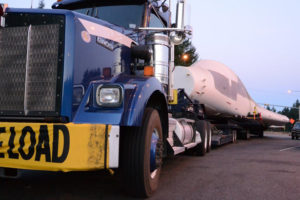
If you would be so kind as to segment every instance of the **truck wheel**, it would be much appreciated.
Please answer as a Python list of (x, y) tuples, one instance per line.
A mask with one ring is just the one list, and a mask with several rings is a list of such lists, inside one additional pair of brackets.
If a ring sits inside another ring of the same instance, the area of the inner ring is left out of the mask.
[(159, 179), (161, 171), (163, 150), (162, 129), (160, 118), (158, 111), (152, 108), (146, 108), (143, 118), (142, 126), (134, 128), (128, 128), (123, 132), (121, 136), (120, 157), (120, 165), (122, 176), (122, 182), (123, 182), (125, 191), (130, 194), (137, 197), (143, 197), (141, 198), (150, 197), (154, 193), (158, 186)]
[(207, 122), (207, 150), (206, 151), (207, 153), (210, 152), (211, 148), (211, 144), (212, 134), (211, 126), (210, 122)]
[(259, 137), (262, 138), (264, 137), (264, 132), (262, 128), (260, 131), (259, 129)]
[(242, 131), (241, 129), (240, 136), (241, 134), (241, 139), (246, 140), (248, 140), (249, 134), (249, 130), (245, 129), (243, 129)]
[(196, 146), (195, 149), (195, 154), (198, 156), (204, 156), (207, 150), (208, 138), (207, 124), (206, 121), (202, 120), (200, 120), (195, 123), (196, 127), (196, 130), (200, 133), (201, 139), (201, 143)]

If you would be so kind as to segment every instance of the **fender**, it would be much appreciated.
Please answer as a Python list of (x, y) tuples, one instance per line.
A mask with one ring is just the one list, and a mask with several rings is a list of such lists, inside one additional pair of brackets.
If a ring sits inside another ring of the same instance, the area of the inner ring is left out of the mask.
[[(89, 87), (74, 117), (73, 122), (75, 123), (79, 123), (108, 124), (124, 126), (140, 126), (142, 121), (142, 117), (147, 104), (149, 100), (153, 94), (159, 92), (165, 96), (164, 89), (159, 81), (154, 77), (141, 77), (129, 76), (124, 74), (117, 77), (110, 82), (96, 81), (92, 82)], [(94, 90), (92, 89), (99, 84), (117, 84), (121, 85), (124, 89), (124, 98), (122, 106), (119, 108), (114, 108), (102, 110), (96, 109), (93, 111), (86, 111), (85, 105), (89, 97)]]
[(122, 120), (120, 125), (123, 126), (141, 126), (143, 114), (147, 104), (152, 95), (156, 92), (158, 92), (164, 95), (165, 97), (165, 94), (164, 89), (159, 81), (154, 77), (140, 77), (134, 81), (136, 87), (133, 91), (131, 95), (127, 97), (124, 109)]

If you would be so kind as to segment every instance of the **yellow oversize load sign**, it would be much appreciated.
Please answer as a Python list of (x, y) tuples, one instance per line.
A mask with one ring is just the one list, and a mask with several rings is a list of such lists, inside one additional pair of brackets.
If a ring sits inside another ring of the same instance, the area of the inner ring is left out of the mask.
[(77, 124), (70, 123), (66, 124), (18, 123), (0, 123), (0, 167), (5, 167), (38, 170), (61, 171), (72, 171), (85, 170), (102, 169), (108, 166), (109, 154), (109, 142), (107, 140), (111, 127), (107, 125)]

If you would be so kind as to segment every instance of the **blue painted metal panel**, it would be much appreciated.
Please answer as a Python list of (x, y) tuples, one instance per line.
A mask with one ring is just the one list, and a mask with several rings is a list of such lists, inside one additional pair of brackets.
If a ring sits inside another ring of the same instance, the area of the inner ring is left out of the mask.
[[(117, 31), (124, 33), (124, 29), (114, 25), (110, 24), (101, 20), (77, 13), (76, 14), (75, 20), (74, 57), (74, 72), (73, 87), (83, 86), (85, 92), (91, 83), (91, 82), (95, 81), (99, 81), (102, 83), (109, 83), (120, 73), (125, 73), (129, 75), (130, 71), (131, 53), (129, 48), (123, 45), (107, 40), (108, 43), (113, 45), (113, 49), (108, 48), (97, 41), (98, 37), (90, 35), (91, 39), (90, 42), (85, 42), (82, 38), (82, 33), (86, 30), (79, 20), (79, 18), (87, 20), (93, 22), (97, 24), (103, 25)], [(72, 105), (72, 116), (75, 116), (78, 108), (78, 104), (76, 100), (77, 99), (73, 99)], [(73, 96), (76, 95), (74, 89)]]
[(128, 106), (124, 108), (124, 112), (122, 120), (120, 125), (125, 126), (140, 126), (142, 122), (142, 118), (148, 101), (153, 93), (157, 91), (165, 95), (165, 89), (163, 88), (161, 83), (154, 77), (136, 77), (132, 79), (131, 79), (130, 83), (136, 85), (136, 89), (132, 91), (132, 93), (126, 101), (128, 101), (127, 106), (128, 104)]
[(86, 94), (75, 115), (74, 118), (73, 122), (76, 123), (81, 123), (98, 124), (102, 123), (103, 124), (107, 124), (118, 125), (121, 119), (123, 111), (123, 106), (122, 106), (118, 108), (107, 109), (95, 108), (94, 109), (90, 108), (94, 105), (88, 106), (86, 106), (86, 103), (91, 95), (91, 92), (94, 92), (93, 87), (95, 87), (99, 84), (93, 85), (95, 84), (91, 84), (89, 88), (86, 93)]
[(66, 12), (65, 17), (66, 15), (65, 43), (64, 64), (63, 78), (62, 95), (61, 114), (62, 116), (66, 116), (71, 120), (72, 115), (71, 111), (72, 101), (73, 91), (72, 93), (73, 85), (73, 77), (74, 55), (74, 39), (75, 31), (74, 20), (74, 16), (73, 12)]

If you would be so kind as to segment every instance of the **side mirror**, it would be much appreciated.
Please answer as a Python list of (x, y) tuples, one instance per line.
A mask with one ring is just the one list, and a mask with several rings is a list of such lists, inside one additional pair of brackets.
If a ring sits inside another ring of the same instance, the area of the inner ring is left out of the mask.
[(193, 31), (192, 26), (188, 25), (184, 27), (184, 32), (173, 32), (170, 34), (170, 38), (172, 42), (176, 45), (180, 45), (186, 38), (191, 39), (192, 39), (193, 33)]
[(174, 45), (179, 45), (183, 42), (185, 38), (185, 34), (182, 32), (171, 32), (170, 37), (170, 39)]
[[(178, 29), (184, 29), (184, 8), (185, 0), (178, 0), (177, 4), (176, 19), (176, 23), (175, 27)], [(179, 45), (184, 41), (185, 37), (185, 33), (183, 32), (175, 31), (170, 34), (171, 40), (175, 45)]]

